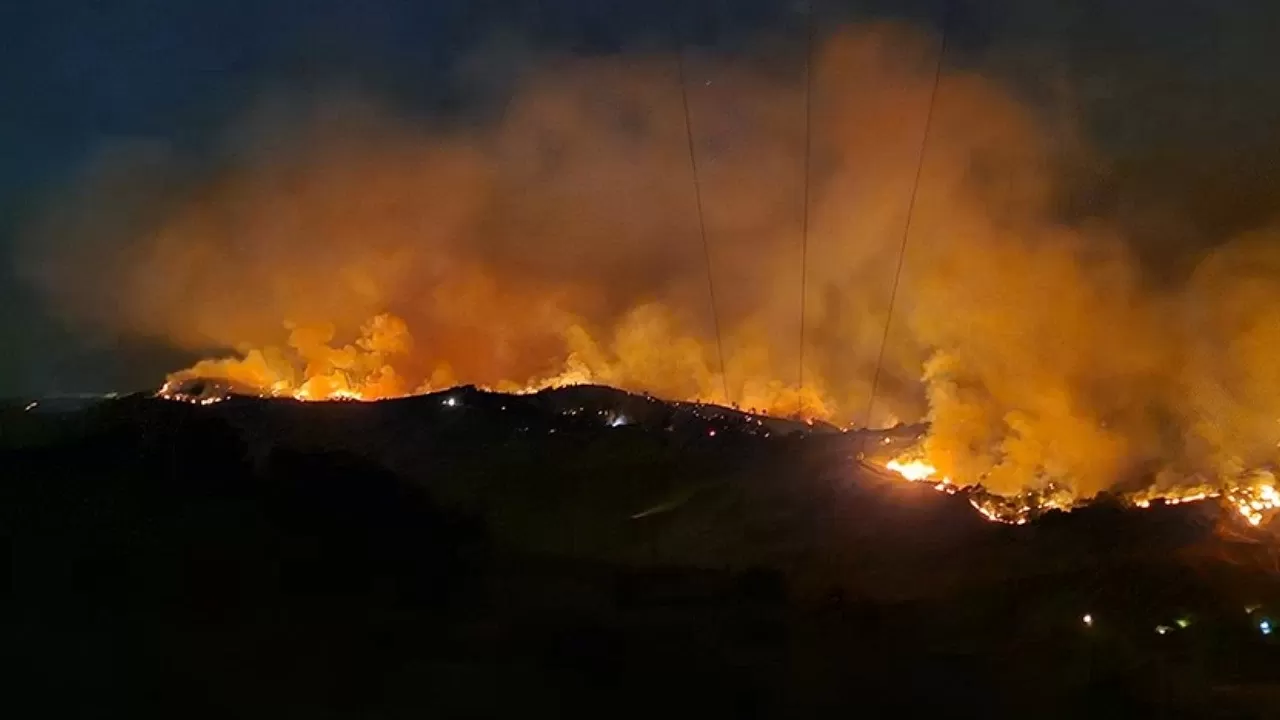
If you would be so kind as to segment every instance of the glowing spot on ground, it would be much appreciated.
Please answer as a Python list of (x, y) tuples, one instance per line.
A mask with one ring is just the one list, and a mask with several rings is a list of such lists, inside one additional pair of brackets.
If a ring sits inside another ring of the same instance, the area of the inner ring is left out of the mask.
[[(937, 474), (937, 468), (921, 460), (902, 461), (895, 459), (886, 463), (886, 468), (913, 482), (920, 482), (929, 480)], [(943, 478), (940, 482), (949, 483), (949, 479)]]

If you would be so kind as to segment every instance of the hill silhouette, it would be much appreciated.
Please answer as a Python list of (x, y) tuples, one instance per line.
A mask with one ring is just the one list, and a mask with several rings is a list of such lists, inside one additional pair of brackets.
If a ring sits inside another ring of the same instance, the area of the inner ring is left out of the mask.
[(1071, 717), (1124, 713), (1178, 717), (1264, 717), (1280, 655), (1258, 628), (1280, 599), (1267, 548), (1222, 534), (1222, 512), (1209, 504), (1135, 510), (1106, 502), (1016, 528), (987, 523), (963, 499), (882, 476), (857, 461), (859, 451), (911, 440), (911, 431), (869, 436), (589, 387), (515, 396), (460, 389), (390, 402), (310, 404), (239, 397), (204, 407), (137, 396), (52, 412), (0, 409), (4, 516), (14, 705), (60, 716), (159, 713), (184, 716), (473, 717), (529, 712), (649, 717), (676, 709), (711, 716), (804, 716), (825, 712)]

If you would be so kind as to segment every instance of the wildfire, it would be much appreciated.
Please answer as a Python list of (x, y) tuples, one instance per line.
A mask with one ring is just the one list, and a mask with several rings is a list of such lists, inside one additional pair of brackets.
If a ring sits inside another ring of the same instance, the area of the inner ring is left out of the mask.
[(367, 401), (374, 398), (368, 398), (358, 390), (339, 388), (318, 396), (309, 386), (304, 386), (294, 391), (284, 390), (276, 394), (276, 396), (285, 395), (301, 401)]
[[(913, 482), (930, 481), (936, 474), (938, 469), (922, 460), (901, 460), (895, 459), (890, 461), (885, 465), (890, 470)], [(940, 482), (949, 483), (949, 479), (943, 477)]]
[[(455, 386), (449, 383), (438, 387), (426, 385), (404, 393), (382, 394), (351, 386), (343, 376), (336, 381), (319, 382), (309, 381), (298, 387), (282, 380), (264, 388), (234, 387), (217, 379), (191, 376), (184, 372), (175, 374), (156, 392), (156, 396), (169, 400), (202, 405), (210, 405), (219, 402), (234, 394), (253, 397), (287, 399), (305, 402), (372, 402), (380, 400), (429, 394)], [(480, 390), (521, 395), (533, 394), (546, 390), (593, 383), (591, 376), (578, 371), (570, 371), (516, 388), (507, 383), (499, 386), (476, 385)]]
[[(354, 347), (322, 350), (340, 358), (327, 364), (310, 362), (300, 384), (293, 379), (298, 374), (288, 367), (256, 367), (266, 359), (260, 354), (233, 361), (209, 361), (170, 376), (157, 395), (166, 399), (212, 406), (233, 394), (312, 401), (339, 401), (362, 402), (434, 392), (453, 385), (428, 382), (413, 390), (395, 390), (395, 371), (368, 360), (383, 361), (383, 353), (369, 337), (396, 325), (396, 319), (378, 318), (365, 330), (366, 336)], [(1042, 488), (1009, 495), (992, 492), (981, 486), (962, 486), (925, 459), (913, 454), (887, 460), (883, 467), (908, 482), (930, 484), (936, 491), (950, 494), (965, 493), (970, 504), (988, 521), (1021, 526), (1049, 511), (1070, 511), (1090, 501), (1051, 481)], [(1260, 526), (1280, 508), (1280, 493), (1275, 476), (1265, 471), (1256, 471), (1241, 478), (1213, 484), (1207, 483), (1149, 488), (1120, 495), (1121, 501), (1133, 508), (1146, 509), (1157, 503), (1176, 505), (1218, 499), (1230, 507), (1251, 526)], [(568, 363), (564, 371), (519, 385), (508, 382), (496, 387), (478, 386), (485, 390), (527, 395), (549, 389), (606, 381), (582, 366)]]
[(1280, 507), (1280, 493), (1273, 484), (1256, 484), (1256, 485), (1228, 490), (1225, 496), (1228, 502), (1232, 504), (1240, 515), (1246, 519), (1252, 526), (1257, 526), (1274, 511)]
[(707, 348), (681, 333), (663, 308), (647, 305), (628, 314), (610, 338), (597, 339), (575, 324), (563, 331), (563, 349), (523, 372), (495, 367), (493, 372), (456, 371), (446, 352), (438, 356), (416, 344), (406, 321), (389, 313), (377, 315), (365, 322), (352, 342), (339, 342), (334, 326), (285, 324), (288, 334), (284, 343), (250, 349), (234, 356), (202, 360), (191, 367), (169, 375), (158, 395), (178, 401), (231, 394), (305, 401), (372, 401), (433, 393), (463, 384), (494, 392), (525, 395), (574, 385), (598, 384), (690, 402), (706, 402), (780, 416), (799, 416), (810, 421), (832, 418), (835, 404), (824, 392), (820, 379), (813, 379), (801, 390), (781, 382), (760, 380), (773, 374), (765, 371), (734, 386), (731, 400), (724, 398), (728, 386)]
[[(1276, 478), (1269, 472), (1257, 471), (1239, 481), (1225, 483), (1222, 489), (1207, 485), (1199, 485), (1188, 487), (1150, 488), (1120, 496), (1121, 501), (1131, 507), (1148, 510), (1157, 501), (1169, 506), (1219, 499), (1255, 528), (1261, 525), (1280, 509), (1280, 490), (1276, 486)], [(1088, 500), (1075, 497), (1068, 489), (1050, 483), (1044, 490), (1027, 491), (1011, 496), (993, 494), (980, 487), (966, 488), (971, 506), (989, 521), (1017, 525), (1022, 525), (1037, 516), (1053, 510), (1069, 511), (1086, 504)], [(933, 483), (937, 489), (954, 493), (960, 490), (949, 477), (939, 477), (937, 468), (923, 459), (902, 457), (888, 460), (883, 467), (908, 481), (915, 483)]]

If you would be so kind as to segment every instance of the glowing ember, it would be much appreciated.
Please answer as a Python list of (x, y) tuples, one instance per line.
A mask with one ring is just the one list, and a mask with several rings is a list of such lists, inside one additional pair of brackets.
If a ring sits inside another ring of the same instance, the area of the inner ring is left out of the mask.
[(1256, 481), (1252, 484), (1228, 489), (1224, 495), (1226, 501), (1235, 507), (1236, 511), (1252, 526), (1258, 526), (1276, 510), (1280, 508), (1280, 494), (1272, 483), (1275, 480), (1268, 475), (1264, 478)]

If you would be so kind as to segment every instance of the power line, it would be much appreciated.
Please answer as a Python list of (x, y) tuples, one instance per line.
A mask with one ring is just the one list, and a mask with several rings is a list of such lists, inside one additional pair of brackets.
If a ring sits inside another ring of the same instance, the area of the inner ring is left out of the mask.
[(708, 290), (716, 339), (718, 359), (724, 395), (726, 403), (731, 403), (727, 378), (721, 330), (719, 321), (708, 238), (704, 215), (695, 144), (692, 132), (690, 108), (683, 55), (683, 47), (677, 14), (673, 11), (672, 20), (672, 28), (676, 46), (676, 56), (689, 158), (693, 179), (694, 195), (700, 236), (704, 253)]
[(950, 7), (948, 1), (944, 0), (940, 42), (917, 163), (914, 180), (909, 198), (906, 217), (901, 237), (897, 263), (891, 290), (884, 329), (877, 357), (864, 424), (870, 426), (885, 352), (903, 268), (908, 241), (934, 112), (943, 62), (947, 45), (949, 11)]
[(803, 163), (803, 200), (801, 234), (800, 312), (798, 376), (798, 411), (802, 410), (803, 398), (807, 293), (807, 263), (810, 211), (810, 168), (812, 152), (812, 89), (814, 25), (813, 0), (808, 0), (806, 16), (805, 74), (804, 152)]

